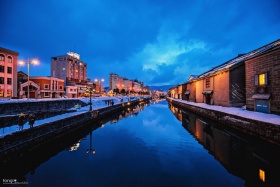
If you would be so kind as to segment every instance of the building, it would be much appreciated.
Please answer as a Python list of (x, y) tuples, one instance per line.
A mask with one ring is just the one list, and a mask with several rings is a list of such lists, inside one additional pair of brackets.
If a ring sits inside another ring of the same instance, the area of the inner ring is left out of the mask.
[(191, 75), (188, 80), (188, 81), (182, 84), (182, 99), (185, 100), (193, 102), (196, 102), (196, 83), (195, 79), (196, 80), (198, 76), (194, 75)]
[(82, 84), (87, 84), (87, 63), (81, 61), (80, 59), (80, 55), (76, 53), (70, 52), (69, 52), (65, 55), (53, 57), (51, 59), (51, 76), (56, 78), (63, 79), (65, 82), (65, 86), (69, 84), (69, 85)]
[[(65, 55), (57, 56), (51, 58), (51, 76), (54, 77), (64, 80), (64, 84), (66, 91), (66, 95), (69, 96), (73, 96), (78, 97), (79, 95), (83, 95), (83, 91), (79, 88), (84, 86), (88, 84), (89, 79), (87, 77), (87, 63), (84, 62), (80, 60), (80, 55), (76, 53), (72, 52), (69, 52)], [(76, 94), (69, 90), (77, 90)]]
[[(64, 97), (65, 93), (64, 88), (64, 80), (53, 77), (47, 76), (30, 76), (29, 81), (29, 88), (30, 98), (40, 99), (45, 98), (57, 98)], [(23, 98), (27, 98), (28, 87), (27, 75), (20, 71), (18, 74), (19, 84), (19, 88), (18, 97), (22, 99)]]
[(248, 110), (252, 110), (260, 112), (269, 113), (274, 113), (280, 115), (280, 40), (278, 40), (268, 45), (267, 44), (266, 49), (260, 48), (259, 50), (264, 52), (256, 56), (245, 61), (246, 77), (246, 107)]
[[(200, 103), (203, 103), (228, 107), (238, 107), (246, 105), (248, 109), (258, 111), (278, 113), (280, 112), (279, 108), (280, 104), (279, 83), (279, 50), (280, 40), (276, 41), (254, 50), (245, 54), (242, 54), (224, 63), (209, 70), (198, 76), (191, 76), (189, 80), (183, 84), (182, 91), (184, 99)], [(171, 88), (169, 92), (172, 98), (180, 99), (180, 88), (177, 86)], [(245, 61), (246, 63), (246, 70), (245, 67)]]
[(11, 50), (0, 47), (0, 98), (9, 98), (16, 97), (17, 95), (17, 67), (18, 57), (19, 53)]
[(124, 78), (123, 81), (124, 88), (126, 92), (131, 92), (132, 91), (133, 83), (131, 80)]
[(110, 73), (110, 80), (109, 78), (110, 84), (109, 86), (111, 91), (112, 90), (118, 89), (121, 90), (123, 83), (123, 78), (118, 75), (114, 73)]
[(110, 80), (109, 78), (110, 84), (110, 90), (114, 90), (113, 91), (117, 89), (120, 92), (124, 91), (124, 92), (128, 93), (128, 94), (132, 92), (133, 93), (137, 93), (142, 94), (144, 91), (144, 83), (137, 80), (138, 79), (132, 80), (130, 80), (126, 78), (120, 76), (114, 73), (110, 73)]

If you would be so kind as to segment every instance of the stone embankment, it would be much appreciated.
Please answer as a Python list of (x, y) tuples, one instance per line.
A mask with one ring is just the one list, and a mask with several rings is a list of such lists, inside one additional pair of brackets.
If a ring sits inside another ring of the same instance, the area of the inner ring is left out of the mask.
[(79, 114), (73, 114), (73, 116), (47, 123), (31, 128), (20, 131), (18, 131), (0, 138), (0, 160), (9, 160), (17, 156), (24, 153), (34, 149), (44, 144), (57, 138), (68, 134), (78, 129), (83, 127), (86, 122), (92, 122), (100, 120), (116, 112), (123, 110), (128, 107), (136, 105), (143, 101), (149, 101), (148, 97), (147, 99), (143, 99), (126, 102), (107, 107), (94, 110)]
[(45, 112), (43, 111), (58, 110), (68, 110), (66, 109), (72, 108), (77, 104), (82, 106), (82, 107), (87, 105), (87, 103), (85, 103), (78, 99), (60, 99), (62, 100), (55, 99), (57, 100), (37, 101), (29, 101), (27, 100), (19, 102), (13, 102), (1, 103), (0, 106), (0, 116), (4, 114), (6, 115), (11, 114), (28, 113), (40, 111)]
[(197, 106), (190, 105), (186, 103), (179, 102), (169, 98), (166, 100), (174, 105), (187, 110), (198, 114), (210, 119), (217, 121), (221, 124), (226, 125), (226, 126), (237, 130), (248, 135), (276, 144), (280, 145), (280, 125), (277, 125), (266, 122), (256, 120), (243, 117), (219, 111), (212, 110), (204, 108)]

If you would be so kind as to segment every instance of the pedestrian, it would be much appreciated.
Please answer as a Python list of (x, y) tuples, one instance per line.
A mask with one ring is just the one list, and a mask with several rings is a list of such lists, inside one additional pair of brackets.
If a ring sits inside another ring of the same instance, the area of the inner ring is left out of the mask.
[(114, 101), (112, 99), (112, 104), (111, 102), (112, 106), (114, 105)]
[(31, 128), (32, 128), (35, 122), (36, 117), (32, 112), (30, 115), (29, 113), (29, 118), (28, 119), (30, 127)]
[(19, 116), (18, 120), (19, 130), (23, 130), (23, 127), (25, 118), (25, 114), (23, 113), (22, 112)]

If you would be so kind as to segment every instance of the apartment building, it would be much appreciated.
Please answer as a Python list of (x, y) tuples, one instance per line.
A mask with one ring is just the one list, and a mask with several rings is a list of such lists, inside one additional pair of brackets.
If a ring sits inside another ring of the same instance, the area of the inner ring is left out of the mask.
[[(51, 76), (54, 77), (64, 80), (64, 84), (66, 91), (66, 95), (68, 95), (78, 97), (78, 95), (81, 95), (82, 90), (79, 89), (79, 87), (83, 87), (83, 86), (88, 84), (87, 71), (87, 63), (86, 63), (81, 60), (80, 59), (80, 55), (76, 53), (72, 52), (67, 52), (67, 54), (54, 57), (51, 58)], [(78, 91), (75, 94), (71, 92), (71, 93), (67, 91), (74, 90)], [(69, 88), (68, 90), (68, 86), (70, 86)]]
[(65, 85), (72, 84), (87, 84), (87, 63), (84, 62), (80, 60), (80, 55), (76, 53), (72, 52), (69, 52), (65, 55), (57, 56), (51, 58), (51, 76), (57, 78), (62, 79), (65, 81)]
[(11, 50), (0, 47), (0, 98), (7, 98), (16, 97), (17, 95), (17, 65), (18, 57), (19, 53)]

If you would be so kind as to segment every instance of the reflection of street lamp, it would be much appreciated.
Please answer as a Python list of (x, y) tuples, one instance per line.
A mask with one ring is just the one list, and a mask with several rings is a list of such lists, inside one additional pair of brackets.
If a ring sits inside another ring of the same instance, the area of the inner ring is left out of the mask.
[(100, 79), (95, 79), (95, 82), (99, 82), (99, 91), (100, 97), (102, 93), (101, 92), (102, 82), (104, 82), (104, 81), (103, 77), (102, 79), (98, 80)]
[(27, 62), (23, 61), (24, 60), (20, 60), (19, 63), (21, 65), (23, 65), (27, 63), (28, 69), (28, 93), (27, 98), (29, 99), (30, 96), (29, 91), (29, 87), (30, 83), (29, 85), (30, 70), (30, 64), (34, 64), (35, 65), (39, 64), (39, 61), (37, 59), (33, 59), (31, 60), (28, 58)]
[(97, 152), (93, 149), (92, 148), (92, 130), (90, 133), (90, 148), (86, 150), (87, 155), (89, 153), (95, 154)]

